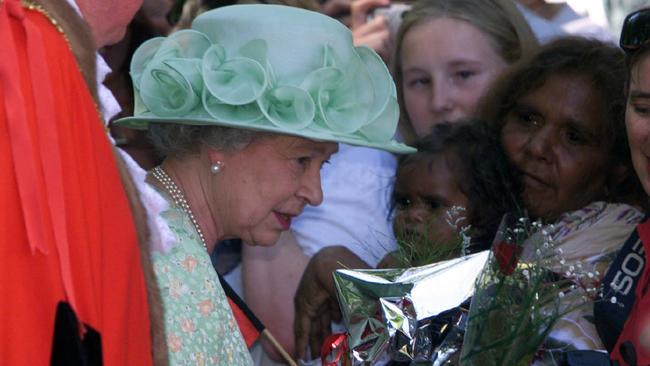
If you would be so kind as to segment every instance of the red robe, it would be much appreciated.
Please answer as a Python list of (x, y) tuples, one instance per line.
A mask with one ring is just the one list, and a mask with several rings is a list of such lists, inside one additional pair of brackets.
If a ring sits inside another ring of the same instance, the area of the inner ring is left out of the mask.
[(104, 365), (148, 365), (152, 364), (150, 328), (145, 285), (133, 219), (102, 121), (69, 46), (63, 36), (41, 12), (24, 9), (17, 0), (0, 0), (0, 365), (47, 365), (50, 360), (56, 306), (59, 301), (67, 301), (72, 305), (80, 321), (100, 332)]

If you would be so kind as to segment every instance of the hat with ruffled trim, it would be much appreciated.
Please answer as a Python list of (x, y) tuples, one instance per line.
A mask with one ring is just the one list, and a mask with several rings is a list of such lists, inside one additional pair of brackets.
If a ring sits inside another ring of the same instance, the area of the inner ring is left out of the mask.
[(332, 141), (377, 148), (400, 153), (411, 152), (415, 150), (393, 139), (399, 116), (395, 85), (382, 59), (370, 48), (353, 46), (351, 32), (336, 20), (315, 12), (280, 5), (233, 5), (206, 12), (195, 18), (191, 29), (178, 31), (166, 37), (153, 38), (142, 44), (133, 55), (131, 67), (135, 98), (134, 116), (120, 119), (114, 123), (145, 130), (149, 123), (178, 123), (198, 125), (216, 125), (295, 135), (317, 140)]

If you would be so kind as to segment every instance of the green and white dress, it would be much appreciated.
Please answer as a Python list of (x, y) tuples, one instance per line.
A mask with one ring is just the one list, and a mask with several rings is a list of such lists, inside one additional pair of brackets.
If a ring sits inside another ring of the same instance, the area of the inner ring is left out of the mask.
[(177, 241), (167, 254), (156, 252), (152, 254), (153, 265), (163, 304), (166, 336), (170, 365), (253, 365), (252, 360), (211, 262), (208, 254), (202, 245), (198, 235), (189, 218), (182, 209), (172, 202), (166, 192), (160, 192), (169, 203), (169, 210), (162, 213)]

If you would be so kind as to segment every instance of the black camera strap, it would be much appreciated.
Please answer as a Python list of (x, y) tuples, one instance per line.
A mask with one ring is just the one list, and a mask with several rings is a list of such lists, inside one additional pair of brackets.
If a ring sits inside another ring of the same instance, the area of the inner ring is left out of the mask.
[(618, 338), (621, 333), (635, 301), (636, 287), (643, 276), (646, 259), (642, 239), (650, 238), (650, 222), (647, 215), (645, 220), (635, 228), (610, 266), (601, 283), (602, 299), (594, 303), (594, 316), (596, 328), (607, 350), (611, 352), (616, 344)]

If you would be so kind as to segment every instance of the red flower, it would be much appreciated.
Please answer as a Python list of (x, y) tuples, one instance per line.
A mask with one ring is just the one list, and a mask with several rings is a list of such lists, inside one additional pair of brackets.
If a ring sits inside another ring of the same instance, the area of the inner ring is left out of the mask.
[(493, 252), (499, 266), (500, 272), (507, 276), (511, 275), (516, 267), (519, 257), (522, 251), (522, 247), (519, 245), (511, 243), (504, 241), (502, 241), (493, 245)]
[(348, 364), (346, 357), (349, 350), (348, 347), (348, 337), (347, 333), (334, 333), (327, 338), (324, 342), (321, 349), (321, 361), (323, 366), (336, 366)]

